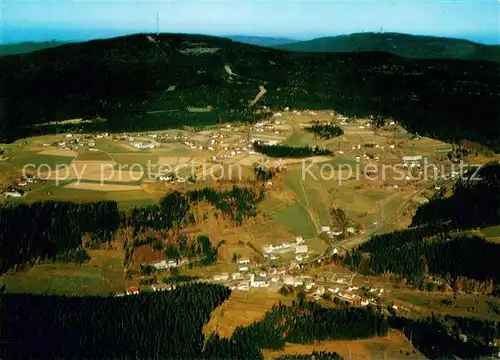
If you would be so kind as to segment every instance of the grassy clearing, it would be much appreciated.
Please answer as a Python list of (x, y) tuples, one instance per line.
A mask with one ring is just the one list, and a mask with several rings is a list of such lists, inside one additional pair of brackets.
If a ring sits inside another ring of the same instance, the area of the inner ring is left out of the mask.
[(157, 204), (156, 203), (156, 201), (152, 198), (139, 198), (135, 199), (127, 200), (117, 202), (121, 210), (125, 210), (130, 209), (134, 207), (138, 207)]
[(325, 169), (330, 169), (330, 166), (331, 167), (336, 170), (343, 168), (347, 169), (351, 168), (353, 170), (353, 174), (355, 174), (356, 166), (359, 165), (359, 169), (363, 170), (363, 164), (360, 164), (354, 160), (341, 155), (337, 156), (336, 155), (333, 159), (320, 163), (319, 166), (324, 166), (328, 167)]
[(328, 206), (325, 202), (328, 198), (324, 196), (319, 189), (311, 189), (309, 188), (306, 190), (308, 194), (308, 198), (310, 202), (310, 206), (312, 209), (313, 213), (317, 214), (317, 216), (321, 225), (326, 226), (330, 223), (330, 216), (328, 210)]
[(388, 197), (388, 195), (387, 191), (370, 189), (369, 189), (362, 191), (362, 196), (366, 198), (367, 198), (368, 201), (378, 201), (384, 199)]
[(402, 333), (394, 330), (390, 330), (387, 337), (375, 337), (370, 339), (354, 340), (336, 340), (315, 342), (315, 344), (299, 344), (287, 343), (284, 349), (280, 350), (275, 350), (263, 349), (262, 352), (265, 359), (276, 358), (274, 357), (289, 355), (309, 355), (314, 351), (336, 352), (345, 359), (401, 359), (401, 358), (413, 360), (420, 359), (425, 359), (425, 357), (418, 353)]
[(158, 155), (149, 153), (119, 153), (112, 156), (113, 160), (118, 164), (127, 164), (129, 165), (138, 164), (142, 166), (147, 165), (149, 161), (152, 165), (156, 164), (158, 159)]
[(290, 305), (293, 297), (285, 297), (276, 292), (271, 292), (266, 289), (261, 290), (254, 290), (246, 292), (233, 291), (229, 299), (212, 312), (209, 322), (204, 326), (203, 331), (206, 335), (216, 331), (221, 337), (230, 337), (234, 331), (238, 326), (249, 326), (255, 321), (262, 319), (266, 312), (271, 310), (273, 304), (277, 304), (280, 300), (283, 304)]
[(287, 202), (281, 199), (275, 198), (267, 198), (261, 202), (257, 205), (259, 210), (260, 211), (264, 213), (268, 213), (272, 214), (278, 212), (279, 212), (287, 208), (288, 206)]
[(285, 186), (296, 193), (298, 201), (303, 204), (305, 205), (307, 202), (306, 196), (302, 188), (301, 184), (302, 180), (301, 173), (299, 170), (293, 170), (295, 171), (290, 171), (285, 174), (284, 183), (285, 181)]
[[(440, 293), (431, 293), (406, 290), (399, 290), (393, 295), (396, 299), (408, 304), (410, 307), (414, 306), (414, 310), (418, 312), (420, 316), (429, 316), (433, 313), (445, 314), (455, 316), (475, 317), (484, 320), (496, 321), (500, 320), (500, 315), (493, 313), (487, 303), (491, 298), (485, 295), (465, 294), (460, 294), (455, 301), (452, 294)], [(456, 305), (450, 306), (443, 306), (441, 300), (447, 300), (451, 301)], [(469, 312), (468, 308), (475, 308)]]
[(311, 146), (311, 144), (315, 143), (315, 141), (314, 134), (305, 132), (303, 131), (299, 131), (294, 133), (286, 139), (283, 143), (284, 145), (295, 146)]
[(80, 266), (65, 264), (47, 264), (37, 265), (25, 271), (22, 271), (0, 277), (0, 284), (6, 284), (6, 292), (17, 293), (61, 294), (68, 295), (106, 295), (112, 292), (121, 292), (124, 290), (123, 273), (123, 255), (121, 251), (107, 250), (90, 250), (88, 252), (92, 259), (89, 262)]
[[(122, 191), (118, 190), (112, 191), (106, 191), (71, 188), (67, 188), (63, 186), (49, 185), (38, 191), (28, 193), (28, 194), (24, 201), (29, 202), (49, 200), (62, 201), (85, 202), (89, 202), (103, 200), (115, 200), (125, 208), (129, 208), (135, 204), (146, 205), (155, 202), (151, 195), (141, 190), (134, 190)], [(125, 183), (120, 183), (117, 185), (122, 185)]]
[(480, 231), (485, 235), (483, 236), (494, 238), (500, 238), (500, 225), (496, 226), (494, 226), (485, 228)]
[(91, 152), (87, 150), (82, 150), (79, 154), (75, 160), (80, 161), (104, 161), (108, 162), (112, 160), (110, 156), (106, 153), (101, 151), (97, 152)]
[(312, 221), (310, 216), (306, 209), (301, 205), (297, 203), (279, 212), (275, 216), (275, 220), (281, 224), (292, 233), (308, 238), (313, 237), (317, 235), (316, 227)]
[(43, 164), (47, 164), (51, 169), (55, 169), (56, 165), (64, 164), (68, 165), (75, 159), (71, 156), (66, 156), (46, 155), (40, 154), (34, 151), (24, 151), (17, 154), (7, 162), (11, 164), (20, 168), (27, 164), (33, 164), (37, 167)]

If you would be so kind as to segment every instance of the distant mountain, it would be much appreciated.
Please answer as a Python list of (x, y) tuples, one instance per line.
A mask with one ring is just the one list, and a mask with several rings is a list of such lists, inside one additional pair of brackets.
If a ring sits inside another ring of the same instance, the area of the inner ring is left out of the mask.
[(244, 36), (239, 35), (235, 36), (223, 36), (234, 41), (248, 44), (253, 45), (268, 47), (276, 46), (281, 45), (298, 42), (298, 40), (293, 39), (285, 37), (271, 37), (249, 36)]
[[(500, 150), (500, 89), (499, 84), (500, 64), (488, 61), (425, 59), (411, 59), (380, 52), (332, 53), (296, 53), (245, 44), (228, 39), (208, 36), (179, 34), (140, 34), (110, 39), (68, 44), (27, 54), (0, 57), (0, 143), (40, 133), (63, 132), (73, 125), (72, 131), (148, 131), (188, 125), (197, 127), (231, 121), (255, 120), (255, 115), (249, 105), (264, 85), (266, 91), (255, 107), (307, 109), (332, 109), (350, 116), (379, 115), (397, 120), (412, 132), (445, 140), (469, 139)], [(41, 123), (75, 118), (98, 119), (94, 121), (77, 124), (34, 126)], [(192, 111), (193, 108), (212, 109), (207, 111)]]
[(412, 35), (396, 33), (357, 33), (355, 34), (319, 38), (307, 41), (277, 45), (273, 47), (283, 50), (303, 52), (365, 52), (382, 51), (409, 58), (436, 59), (455, 59), (478, 60), (500, 61), (500, 46), (485, 45), (465, 40), (450, 38), (427, 36)]
[(41, 50), (58, 46), (65, 44), (65, 42), (51, 41), (46, 42), (25, 42), (14, 44), (0, 44), (0, 56), (1, 56), (30, 53), (31, 52)]

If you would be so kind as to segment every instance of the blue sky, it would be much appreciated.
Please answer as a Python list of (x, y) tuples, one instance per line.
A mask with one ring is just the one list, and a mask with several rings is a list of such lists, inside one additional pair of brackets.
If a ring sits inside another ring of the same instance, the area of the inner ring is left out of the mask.
[(3, 0), (0, 33), (0, 42), (59, 39), (63, 40), (104, 37), (133, 32), (156, 31), (156, 12), (160, 13), (160, 32), (183, 32), (222, 35), (234, 35), (287, 36), (301, 39), (366, 31), (400, 32), (465, 38), (486, 43), (499, 43), (500, 4), (499, 0), (449, 0), (419, 1), (411, 0), (317, 1), (312, 2), (288, 0), (221, 1), (183, 0), (170, 1), (82, 0), (73, 1), (63, 0), (41, 0), (35, 1)]

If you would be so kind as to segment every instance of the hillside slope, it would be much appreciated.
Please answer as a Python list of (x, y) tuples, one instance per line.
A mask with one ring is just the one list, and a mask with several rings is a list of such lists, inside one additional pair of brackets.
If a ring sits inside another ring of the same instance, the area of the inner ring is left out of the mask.
[(288, 44), (299, 42), (296, 40), (284, 37), (267, 37), (253, 36), (235, 35), (233, 36), (224, 36), (227, 38), (239, 42), (252, 45), (273, 47)]
[[(65, 131), (61, 128), (37, 127), (32, 125), (56, 120), (99, 117), (107, 120), (93, 123), (87, 130), (130, 131), (149, 130), (186, 125), (202, 125), (243, 119), (248, 110), (248, 105), (263, 84), (267, 91), (258, 105), (285, 106), (296, 108), (332, 109), (351, 115), (362, 116), (379, 114), (399, 120), (412, 131), (443, 139), (471, 139), (499, 149), (500, 130), (499, 113), (499, 63), (453, 60), (418, 60), (402, 58), (385, 53), (363, 53), (323, 54), (293, 53), (234, 42), (228, 39), (197, 35), (174, 34), (150, 35), (142, 34), (111, 39), (69, 44), (28, 54), (0, 57), (0, 95), (0, 141), (6, 141), (45, 131)], [(205, 107), (211, 105), (214, 111), (194, 113), (187, 111), (188, 107)]]
[(391, 53), (395, 55), (412, 58), (435, 59), (458, 59), (477, 60), (500, 61), (500, 46), (490, 46), (459, 39), (428, 36), (421, 36), (396, 33), (357, 33), (355, 34), (319, 38), (308, 41), (276, 45), (275, 48), (290, 51), (313, 52), (365, 52), (382, 51)]
[(64, 44), (64, 42), (52, 41), (48, 42), (25, 42), (13, 44), (0, 44), (0, 56), (23, 54), (45, 49), (59, 46)]

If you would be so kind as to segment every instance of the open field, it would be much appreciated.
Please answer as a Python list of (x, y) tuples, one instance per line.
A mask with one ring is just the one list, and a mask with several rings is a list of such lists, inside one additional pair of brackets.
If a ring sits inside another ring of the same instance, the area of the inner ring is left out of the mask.
[(108, 250), (89, 250), (88, 252), (91, 257), (90, 261), (80, 266), (67, 264), (45, 264), (37, 265), (25, 271), (20, 271), (16, 273), (0, 276), (0, 284), (6, 284), (6, 292), (19, 293), (26, 292), (44, 294), (85, 295), (107, 295), (113, 292), (121, 292), (124, 290), (123, 255), (122, 251)]
[(291, 301), (293, 300), (293, 296), (285, 297), (275, 292), (271, 292), (266, 289), (254, 290), (246, 292), (233, 291), (228, 299), (220, 306), (212, 312), (209, 322), (205, 325), (203, 330), (205, 334), (217, 333), (222, 337), (230, 337), (236, 328), (239, 326), (245, 327), (263, 318), (264, 314), (272, 308), (273, 304), (277, 304), (280, 300), (284, 305), (291, 305)]
[(285, 209), (278, 212), (275, 216), (275, 220), (281, 224), (291, 232), (291, 233), (302, 236), (308, 238), (316, 236), (318, 232), (314, 223), (313, 223), (309, 214), (302, 204), (297, 203), (291, 206), (290, 206)]
[(65, 186), (48, 185), (37, 191), (30, 192), (23, 201), (30, 202), (45, 200), (88, 202), (103, 200), (114, 200), (119, 203), (129, 204), (132, 202), (138, 205), (149, 204), (155, 201), (152, 196), (146, 192), (140, 187), (135, 185), (103, 185), (110, 186), (115, 190), (100, 190), (100, 184), (92, 183), (81, 183), (82, 187), (68, 187), (69, 184)]
[(152, 165), (156, 164), (158, 159), (158, 155), (146, 152), (142, 152), (140, 153), (117, 153), (112, 155), (112, 159), (118, 164), (126, 164), (130, 165), (134, 164), (145, 165), (151, 164)]
[(377, 337), (368, 339), (356, 340), (348, 340), (344, 341), (340, 340), (322, 341), (309, 345), (287, 343), (284, 349), (280, 350), (273, 350), (263, 349), (262, 353), (265, 359), (272, 359), (280, 356), (291, 355), (310, 354), (314, 351), (336, 352), (345, 359), (357, 360), (394, 359), (425, 359), (425, 357), (418, 353), (404, 335), (399, 332), (394, 330), (390, 330), (387, 337)]
[[(483, 320), (500, 321), (500, 315), (493, 312), (486, 302), (493, 299), (485, 295), (473, 294), (459, 294), (455, 301), (453, 294), (449, 293), (436, 292), (434, 293), (403, 289), (392, 290), (391, 298), (395, 299), (412, 310), (420, 316), (429, 316), (433, 313), (447, 314), (452, 316), (473, 317), (478, 318)], [(454, 306), (443, 306), (441, 300), (448, 300), (453, 302)], [(466, 309), (474, 309), (470, 311)]]
[(23, 151), (15, 154), (8, 162), (17, 168), (22, 169), (25, 165), (29, 164), (33, 164), (35, 168), (37, 168), (42, 165), (47, 166), (53, 169), (58, 165), (62, 165), (63, 164), (68, 165), (73, 161), (74, 157), (72, 156), (67, 156), (48, 154), (43, 154), (43, 152)]
[(76, 161), (98, 161), (107, 162), (112, 161), (112, 159), (110, 155), (106, 153), (101, 151), (95, 152), (91, 152), (85, 149), (81, 151), (75, 160)]
[(104, 184), (88, 182), (73, 182), (65, 186), (65, 188), (86, 190), (99, 191), (107, 192), (109, 191), (113, 192), (118, 191), (138, 191), (142, 188), (137, 185), (123, 185), (104, 183)]
[(482, 235), (486, 237), (489, 240), (493, 241), (500, 242), (500, 224), (499, 226), (495, 226), (482, 229), (481, 230)]

